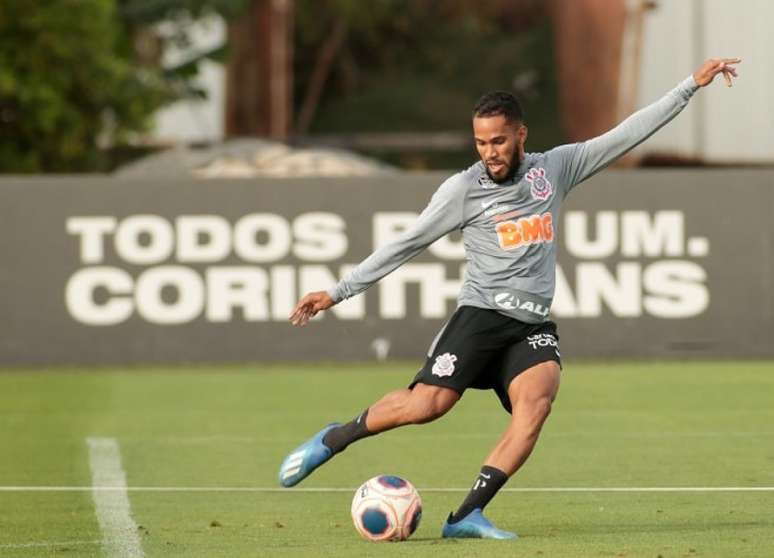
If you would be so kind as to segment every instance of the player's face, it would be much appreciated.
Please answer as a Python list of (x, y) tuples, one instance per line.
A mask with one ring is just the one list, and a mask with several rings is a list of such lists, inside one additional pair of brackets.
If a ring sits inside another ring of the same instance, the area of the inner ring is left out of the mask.
[(474, 138), (478, 152), (485, 165), (490, 178), (496, 182), (501, 182), (509, 178), (515, 170), (523, 157), (525, 140), (527, 135), (527, 127), (521, 123), (515, 122), (509, 123), (503, 115), (487, 117), (473, 117), (473, 124)]

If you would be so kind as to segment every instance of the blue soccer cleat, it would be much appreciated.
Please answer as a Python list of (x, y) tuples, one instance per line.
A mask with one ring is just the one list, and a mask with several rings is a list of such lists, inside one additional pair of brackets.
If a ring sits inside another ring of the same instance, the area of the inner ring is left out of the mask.
[(331, 449), (324, 445), (322, 441), (327, 432), (341, 424), (333, 423), (325, 427), (314, 436), (291, 452), (284, 460), (279, 471), (279, 483), (285, 487), (290, 487), (295, 485), (305, 478), (318, 467), (330, 459), (333, 455)]
[(442, 538), (476, 538), (499, 539), (515, 539), (519, 537), (516, 534), (498, 529), (485, 517), (480, 509), (476, 508), (464, 518), (454, 523), (448, 523), (452, 516), (451, 513), (443, 527), (442, 534)]

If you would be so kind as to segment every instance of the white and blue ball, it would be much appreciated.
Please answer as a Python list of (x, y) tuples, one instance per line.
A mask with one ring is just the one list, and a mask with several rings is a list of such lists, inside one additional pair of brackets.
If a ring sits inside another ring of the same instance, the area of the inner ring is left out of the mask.
[(358, 488), (354, 496), (351, 509), (352, 516), (355, 527), (362, 537), (371, 541), (405, 541), (417, 528), (421, 518), (422, 510), (421, 498), (413, 485), (408, 481), (400, 477), (388, 475), (381, 475), (370, 479)]

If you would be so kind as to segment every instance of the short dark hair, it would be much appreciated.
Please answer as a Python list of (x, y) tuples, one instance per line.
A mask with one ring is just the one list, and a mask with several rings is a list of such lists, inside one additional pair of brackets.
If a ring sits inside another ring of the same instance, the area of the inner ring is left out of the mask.
[(520, 103), (516, 97), (511, 93), (506, 91), (494, 91), (485, 94), (478, 100), (473, 109), (473, 117), (490, 117), (503, 115), (508, 122), (523, 122), (524, 118), (524, 114)]

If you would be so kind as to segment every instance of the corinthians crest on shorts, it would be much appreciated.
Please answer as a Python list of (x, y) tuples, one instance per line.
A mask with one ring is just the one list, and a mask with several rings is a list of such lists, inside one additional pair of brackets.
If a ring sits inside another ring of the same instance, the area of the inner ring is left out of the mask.
[(457, 356), (447, 352), (437, 357), (432, 368), (432, 374), (441, 377), (451, 376), (454, 372), (455, 368), (454, 364), (457, 360)]
[(540, 167), (541, 168), (531, 168), (526, 174), (525, 178), (531, 185), (530, 192), (533, 198), (541, 201), (549, 198), (553, 192), (553, 187), (546, 177), (546, 173), (544, 168)]

